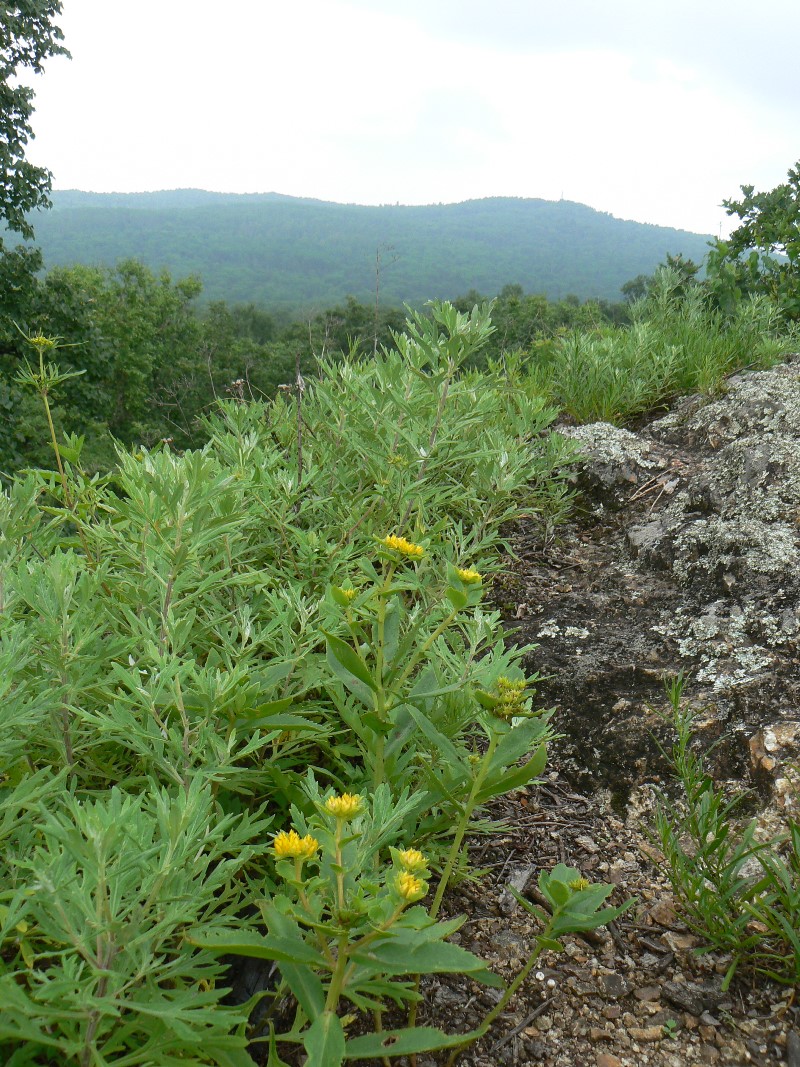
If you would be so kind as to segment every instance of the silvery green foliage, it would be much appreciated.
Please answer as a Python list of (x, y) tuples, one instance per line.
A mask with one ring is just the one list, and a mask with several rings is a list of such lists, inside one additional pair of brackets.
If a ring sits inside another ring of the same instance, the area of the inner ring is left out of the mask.
[[(16, 1066), (73, 1060), (84, 1067), (106, 1064), (245, 1063), (245, 1010), (223, 1006), (225, 975), (218, 962), (186, 940), (192, 925), (251, 928), (245, 905), (274, 888), (265, 829), (309, 808), (308, 771), (343, 788), (370, 787), (377, 738), (358, 731), (353, 695), (332, 667), (326, 635), (350, 640), (328, 588), (375, 575), (376, 540), (390, 533), (426, 538), (432, 563), (388, 598), (404, 639), (422, 651), (400, 688), (414, 697), (386, 745), (385, 791), (403, 814), (383, 829), (383, 846), (446, 834), (470, 784), (468, 769), (481, 710), (473, 694), (514, 669), (521, 651), (504, 647), (498, 615), (468, 601), (439, 632), (452, 603), (448, 565), (476, 567), (487, 577), (498, 570), (505, 523), (525, 515), (550, 519), (564, 510), (565, 494), (557, 476), (572, 447), (546, 430), (556, 413), (503, 369), (463, 373), (460, 368), (491, 330), (486, 311), (463, 315), (441, 305), (430, 320), (415, 317), (393, 351), (322, 367), (319, 381), (268, 406), (227, 403), (209, 425), (210, 443), (200, 452), (120, 450), (117, 468), (102, 478), (82, 471), (78, 440), (63, 449), (64, 478), (41, 470), (18, 478), (0, 496), (0, 876), (0, 1003), (0, 1056)], [(497, 791), (527, 736), (543, 761), (545, 728), (525, 720), (482, 801)], [(438, 756), (445, 741), (459, 757), (451, 767)]]
[(54, 1049), (81, 1064), (126, 1063), (245, 1063), (244, 1012), (221, 1005), (224, 969), (205, 951), (187, 951), (183, 934), (194, 922), (205, 921), (213, 928), (242, 906), (237, 876), (264, 847), (256, 843), (269, 824), (251, 816), (220, 816), (209, 786), (198, 777), (185, 789), (151, 788), (136, 796), (116, 786), (92, 800), (68, 788), (41, 796), (26, 812), (36, 825), (36, 835), (4, 854), (13, 889), (0, 911), (8, 946), (17, 950), (0, 972), (4, 1009), (0, 1023), (0, 1048), (12, 1049), (22, 1041), (28, 1051)]

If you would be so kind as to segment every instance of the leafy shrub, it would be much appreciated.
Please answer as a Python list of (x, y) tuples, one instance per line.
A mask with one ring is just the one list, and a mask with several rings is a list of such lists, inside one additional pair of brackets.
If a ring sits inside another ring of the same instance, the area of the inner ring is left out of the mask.
[[(0, 986), (7, 1011), (0, 1026), (0, 1049), (16, 1067), (67, 1058), (87, 1067), (108, 1063), (248, 1063), (245, 1007), (226, 1006), (225, 969), (200, 937), (219, 945), (233, 928), (243, 942), (274, 909), (252, 916), (252, 900), (272, 901), (283, 876), (265, 829), (292, 821), (306, 833), (323, 792), (356, 790), (381, 814), (380, 848), (423, 846), (448, 883), (470, 818), (494, 795), (534, 779), (544, 766), (548, 716), (536, 712), (517, 663), (525, 650), (505, 646), (498, 614), (482, 607), (484, 590), (499, 567), (504, 524), (525, 515), (551, 520), (563, 512), (567, 498), (559, 475), (572, 447), (546, 430), (556, 413), (532, 392), (518, 391), (500, 371), (461, 373), (462, 365), (491, 329), (485, 310), (464, 316), (443, 305), (411, 320), (396, 349), (368, 362), (322, 363), (319, 380), (268, 405), (227, 402), (208, 424), (209, 444), (201, 451), (119, 450), (117, 468), (100, 478), (81, 468), (82, 441), (49, 431), (58, 472), (31, 471), (0, 494), (0, 694), (4, 702), (0, 794)], [(408, 909), (404, 934), (442, 940), (448, 930)], [(52, 374), (42, 358), (25, 383), (46, 400)], [(34, 348), (52, 358), (55, 346), (34, 337)]]

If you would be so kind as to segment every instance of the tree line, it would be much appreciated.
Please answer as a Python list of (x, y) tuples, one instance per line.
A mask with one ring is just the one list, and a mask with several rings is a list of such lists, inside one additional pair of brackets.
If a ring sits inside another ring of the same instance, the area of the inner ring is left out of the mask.
[[(382, 306), (377, 289), (374, 302), (355, 298), (290, 322), (252, 303), (200, 305), (201, 283), (195, 276), (174, 280), (166, 270), (158, 273), (136, 260), (123, 260), (114, 267), (60, 266), (42, 274), (42, 252), (28, 244), (9, 245), (0, 238), (0, 474), (6, 478), (24, 466), (50, 464), (52, 457), (41, 405), (24, 384), (24, 366), (43, 350), (30, 343), (33, 337), (58, 338), (58, 365), (68, 375), (49, 400), (57, 433), (84, 436), (84, 460), (97, 470), (114, 461), (114, 443), (155, 445), (162, 439), (181, 449), (203, 443), (202, 416), (218, 398), (272, 397), (281, 386), (291, 388), (298, 375), (313, 373), (315, 357), (349, 350), (368, 356), (382, 345), (391, 345), (406, 316), (401, 308)], [(789, 170), (788, 181), (765, 193), (743, 184), (741, 199), (723, 201), (728, 213), (740, 222), (728, 241), (713, 241), (703, 268), (679, 255), (667, 259), (687, 289), (701, 286), (707, 303), (727, 314), (750, 295), (765, 294), (787, 319), (800, 319), (800, 164)], [(21, 72), (40, 72), (47, 57), (67, 53), (56, 21), (61, 12), (61, 0), (30, 0), (0, 7), (0, 72), (4, 87), (0, 108), (0, 219), (8, 236), (32, 238), (31, 211), (50, 206), (51, 173), (28, 162), (24, 148), (32, 136), (33, 90), (20, 82)], [(506, 351), (520, 351), (531, 356), (567, 330), (607, 330), (627, 323), (629, 303), (647, 295), (653, 279), (643, 274), (622, 285), (624, 301), (580, 300), (576, 295), (553, 301), (513, 283), (500, 290), (493, 308), (494, 332), (480, 359), (498, 359)], [(472, 289), (454, 303), (463, 310), (483, 302), (482, 294)], [(473, 205), (472, 225), (485, 224), (488, 204)]]

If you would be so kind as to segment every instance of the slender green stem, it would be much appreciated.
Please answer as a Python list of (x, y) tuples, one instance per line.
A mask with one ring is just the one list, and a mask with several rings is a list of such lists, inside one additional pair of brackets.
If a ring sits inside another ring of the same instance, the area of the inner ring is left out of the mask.
[[(498, 733), (491, 731), (487, 750), (475, 775), (470, 793), (462, 811), (453, 841), (429, 913), (432, 920), (436, 918), (446, 891), (470, 821), (477, 804), (477, 800), (499, 740)], [(414, 1002), (409, 1011), (409, 1027), (413, 1028), (416, 1023), (418, 1002)], [(418, 974), (415, 980), (415, 991), (419, 990), (420, 976)]]
[[(396, 567), (396, 563), (390, 562), (385, 572), (383, 582), (378, 592), (376, 651), (375, 681), (378, 688), (374, 695), (374, 707), (377, 718), (382, 722), (386, 720), (387, 704), (384, 686), (385, 654), (385, 627), (387, 602), (392, 580)], [(373, 770), (373, 788), (376, 789), (384, 780), (384, 763), (385, 737), (380, 731), (375, 739), (375, 758)]]
[(337, 900), (337, 906), (340, 913), (344, 911), (345, 900), (344, 897), (344, 879), (343, 860), (341, 842), (343, 827), (343, 820), (337, 816), (336, 822), (335, 843), (336, 884)]
[[(479, 1028), (476, 1037), (453, 1049), (446, 1063), (446, 1067), (453, 1067), (459, 1055), (480, 1036), (488, 1031), (494, 1021), (505, 1009), (514, 995), (530, 973), (541, 954), (541, 943), (537, 937), (537, 944), (525, 965), (518, 973), (497, 1004), (488, 1014)], [(543, 934), (538, 936), (546, 938), (550, 936), (552, 921), (546, 928)]]
[(62, 462), (47, 394), (47, 390), (42, 390), (41, 394), (50, 433), (52, 445), (54, 452), (64, 493), (65, 501), (69, 509), (73, 511), (73, 506), (65, 471)]
[(461, 848), (466, 831), (477, 803), (477, 799), (484, 782), (499, 739), (498, 734), (494, 730), (490, 734), (488, 747), (475, 776), (469, 796), (464, 806), (440, 881), (430, 911), (431, 918), (436, 918)]
[(453, 609), (428, 638), (421, 647), (417, 649), (404, 670), (392, 688), (397, 691), (407, 679), (425, 654), (426, 654), (435, 641), (450, 625), (458, 613), (458, 609)]
[(348, 945), (348, 933), (344, 932), (338, 940), (336, 965), (329, 985), (324, 1011), (335, 1013), (345, 986), (345, 978), (349, 960), (347, 949)]
[[(541, 954), (541, 945), (537, 938), (537, 944), (525, 965), (518, 973), (501, 998), (484, 1020), (482, 1027), (488, 1029), (494, 1021), (505, 1009), (521, 985), (530, 973)], [(541, 937), (549, 938), (552, 922), (547, 927)]]
[[(383, 1012), (379, 1010), (374, 1010), (373, 1015), (375, 1026), (375, 1030), (378, 1034), (383, 1032), (383, 1027), (382, 1020)], [(391, 1067), (389, 1057), (382, 1057), (382, 1064), (386, 1067)]]

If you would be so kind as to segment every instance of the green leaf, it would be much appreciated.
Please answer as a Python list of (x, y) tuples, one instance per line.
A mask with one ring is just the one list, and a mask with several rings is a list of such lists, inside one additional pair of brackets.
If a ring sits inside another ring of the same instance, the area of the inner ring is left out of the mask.
[(458, 945), (441, 942), (430, 942), (421, 944), (411, 949), (407, 945), (391, 940), (379, 945), (374, 945), (364, 952), (353, 953), (353, 959), (366, 965), (377, 966), (386, 973), (397, 974), (458, 973), (467, 974), (474, 979), (491, 986), (502, 986), (501, 980), (486, 968), (485, 963), (472, 953)]
[(422, 732), (444, 758), (447, 763), (454, 769), (461, 765), (464, 761), (464, 754), (459, 752), (450, 740), (433, 726), (429, 719), (413, 705), (405, 704), (406, 709)]
[(365, 695), (365, 688), (376, 693), (378, 688), (367, 666), (357, 653), (343, 640), (322, 630), (326, 639), (327, 653), (327, 661), (334, 674), (365, 703), (369, 704), (369, 697)]
[(387, 667), (391, 667), (394, 661), (398, 651), (400, 636), (400, 625), (404, 611), (401, 599), (397, 596), (393, 596), (386, 606), (383, 643), (384, 651), (384, 661)]
[(320, 966), (324, 965), (324, 959), (300, 936), (296, 937), (275, 935), (271, 933), (265, 936), (251, 931), (236, 929), (216, 929), (205, 931), (201, 929), (185, 936), (185, 942), (221, 954), (232, 953), (257, 958), (269, 959), (283, 963), (301, 962)]
[(314, 1019), (324, 1011), (325, 992), (321, 981), (308, 964), (318, 967), (325, 965), (324, 960), (314, 952), (314, 959), (303, 958), (302, 952), (313, 951), (304, 939), (300, 929), (294, 921), (281, 913), (272, 902), (260, 904), (260, 909), (271, 935), (280, 938), (282, 942), (291, 942), (296, 949), (293, 961), (281, 963), (280, 972), (309, 1019)]
[(463, 591), (452, 587), (448, 587), (445, 592), (447, 598), (456, 610), (461, 611), (467, 604), (469, 599), (467, 593)]
[(378, 734), (384, 736), (388, 735), (394, 728), (394, 723), (380, 718), (375, 712), (366, 712), (361, 717), (361, 721), (373, 731)]
[(558, 940), (541, 936), (543, 937), (537, 937), (536, 939), (542, 950), (554, 952), (561, 952), (564, 948), (563, 944)]
[(306, 1067), (340, 1067), (343, 1061), (345, 1053), (345, 1040), (341, 1021), (333, 1012), (325, 1011), (316, 1018), (305, 1035), (304, 1046), (308, 1055)]
[(72, 448), (63, 444), (58, 444), (59, 452), (64, 459), (73, 464), (77, 464), (80, 456), (80, 449)]
[(496, 778), (487, 776), (488, 780), (478, 794), (477, 800), (480, 805), (490, 798), (499, 794), (504, 794), (528, 784), (534, 779), (541, 775), (546, 765), (547, 757), (546, 745), (542, 744), (532, 758), (526, 763), (520, 767), (509, 770), (505, 766), (495, 770), (499, 772)]
[(411, 1055), (416, 1053), (456, 1047), (468, 1043), (482, 1035), (483, 1031), (479, 1030), (460, 1035), (449, 1035), (433, 1027), (417, 1027), (408, 1029), (382, 1031), (357, 1037), (347, 1041), (345, 1048), (345, 1060), (378, 1059), (389, 1056)]
[(317, 1015), (323, 1010), (325, 1001), (325, 993), (323, 983), (307, 965), (283, 963), (280, 967), (281, 974), (305, 1013), (311, 1018)]
[(279, 732), (321, 730), (320, 724), (299, 715), (291, 715), (271, 714), (263, 718), (238, 718), (234, 724), (236, 731), (244, 731), (247, 727), (251, 732), (259, 729), (265, 729)]
[(496, 770), (510, 766), (540, 743), (542, 738), (548, 734), (548, 728), (546, 722), (539, 718), (526, 718), (512, 727), (501, 739), (497, 747), (490, 766), (489, 774)]
[(264, 721), (272, 715), (276, 714), (289, 708), (293, 705), (295, 698), (290, 696), (276, 700), (259, 704), (244, 710), (244, 715), (237, 721), (245, 722), (258, 716)]
[(274, 1025), (270, 1022), (269, 1054), (266, 1067), (289, 1067), (289, 1065), (278, 1055), (275, 1036)]

